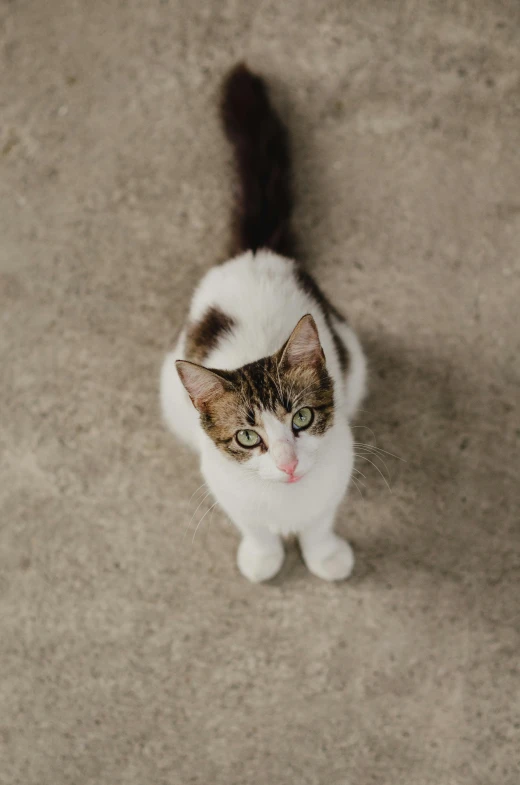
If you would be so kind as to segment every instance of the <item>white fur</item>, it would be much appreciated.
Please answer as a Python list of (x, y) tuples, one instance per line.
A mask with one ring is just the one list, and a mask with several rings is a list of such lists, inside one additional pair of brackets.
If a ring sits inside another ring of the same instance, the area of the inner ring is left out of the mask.
[[(335, 410), (334, 425), (321, 437), (302, 432), (296, 440), (293, 435), (290, 416), (284, 424), (266, 412), (262, 419), (269, 450), (243, 463), (233, 461), (222, 453), (200, 427), (197, 413), (177, 374), (175, 360), (184, 358), (185, 332), (181, 333), (175, 349), (164, 360), (161, 377), (161, 399), (164, 416), (171, 430), (200, 454), (202, 473), (215, 499), (243, 535), (237, 558), (240, 571), (252, 582), (268, 580), (280, 570), (284, 554), (281, 536), (298, 533), (304, 559), (311, 572), (326, 580), (338, 580), (348, 577), (354, 564), (351, 547), (333, 533), (335, 512), (347, 489), (353, 466), (353, 441), (348, 423), (365, 393), (366, 364), (359, 341), (350, 327), (338, 321), (334, 326), (349, 350), (349, 367), (345, 378), (341, 371), (332, 336), (320, 308), (296, 283), (293, 262), (265, 250), (254, 255), (248, 252), (208, 272), (195, 291), (189, 317), (190, 323), (201, 319), (210, 306), (215, 306), (234, 319), (237, 325), (229, 335), (222, 336), (217, 347), (211, 352), (204, 363), (207, 367), (231, 370), (277, 352), (287, 340), (301, 317), (310, 312), (316, 322), (329, 373), (334, 381)], [(298, 460), (296, 475), (303, 475), (297, 483), (289, 483), (277, 464), (293, 453)], [(304, 397), (298, 407), (305, 406)]]

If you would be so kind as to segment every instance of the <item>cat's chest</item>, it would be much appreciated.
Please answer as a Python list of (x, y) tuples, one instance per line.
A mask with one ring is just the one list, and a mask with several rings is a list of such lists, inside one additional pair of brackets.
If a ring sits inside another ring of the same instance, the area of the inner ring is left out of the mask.
[(298, 483), (298, 489), (295, 484), (273, 484), (267, 494), (263, 487), (252, 486), (233, 490), (220, 484), (215, 490), (215, 495), (226, 512), (237, 523), (268, 528), (276, 534), (286, 535), (300, 531), (323, 514), (325, 494), (319, 491), (318, 486), (310, 477)]

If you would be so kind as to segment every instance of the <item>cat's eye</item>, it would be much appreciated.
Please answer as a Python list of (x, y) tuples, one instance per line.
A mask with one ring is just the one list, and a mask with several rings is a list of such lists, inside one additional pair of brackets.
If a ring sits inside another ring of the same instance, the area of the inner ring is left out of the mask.
[(293, 429), (296, 431), (304, 430), (310, 426), (313, 420), (313, 410), (307, 407), (304, 407), (297, 412), (293, 417), (292, 422)]
[(237, 441), (242, 447), (251, 448), (259, 445), (261, 440), (260, 436), (256, 431), (248, 429), (238, 430), (235, 437)]

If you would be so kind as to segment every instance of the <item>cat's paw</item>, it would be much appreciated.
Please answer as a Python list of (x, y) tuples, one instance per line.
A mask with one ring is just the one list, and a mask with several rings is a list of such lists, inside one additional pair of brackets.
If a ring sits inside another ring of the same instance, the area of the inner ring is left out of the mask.
[(350, 575), (354, 566), (354, 557), (352, 549), (348, 543), (334, 534), (332, 534), (320, 543), (318, 547), (304, 550), (304, 560), (309, 570), (315, 575), (323, 580), (332, 581), (339, 581), (347, 579)]
[(274, 577), (282, 567), (285, 555), (284, 549), (281, 541), (276, 540), (268, 546), (260, 545), (255, 539), (245, 536), (238, 547), (237, 560), (238, 567), (243, 576), (250, 581), (255, 583), (267, 581)]

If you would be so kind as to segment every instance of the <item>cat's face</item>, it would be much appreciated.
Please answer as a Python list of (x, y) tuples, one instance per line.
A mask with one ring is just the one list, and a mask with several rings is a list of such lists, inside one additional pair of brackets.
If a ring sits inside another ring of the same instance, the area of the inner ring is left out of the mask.
[(200, 415), (201, 426), (219, 449), (231, 459), (266, 481), (295, 483), (312, 470), (325, 433), (332, 426), (334, 413), (333, 382), (327, 370), (315, 323), (311, 316), (307, 315), (301, 319), (286, 343), (276, 354), (257, 361), (234, 371), (216, 371), (185, 361), (178, 361), (177, 366), (180, 377)]

